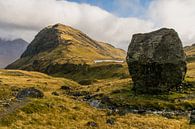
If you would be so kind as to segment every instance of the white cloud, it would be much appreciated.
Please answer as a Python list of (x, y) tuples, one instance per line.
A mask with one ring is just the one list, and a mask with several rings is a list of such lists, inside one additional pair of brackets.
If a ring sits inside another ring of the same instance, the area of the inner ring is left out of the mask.
[(72, 2), (65, 1), (45, 0), (5, 0), (0, 2), (0, 34), (3, 36), (21, 37), (29, 41), (33, 39), (35, 32), (37, 32), (44, 27), (52, 24), (59, 23), (59, 22), (76, 28), (81, 30), (86, 33), (94, 39), (109, 42), (116, 46), (126, 49), (130, 41), (131, 36), (133, 33), (150, 31), (153, 26), (151, 22), (136, 18), (131, 17), (127, 18), (120, 18), (104, 10), (97, 7), (86, 4), (80, 4)]
[[(165, 27), (174, 28), (179, 34), (181, 38), (185, 45), (195, 42), (195, 27), (194, 23), (195, 19), (195, 0), (153, 0), (150, 5), (148, 10), (145, 11), (145, 13), (147, 20), (134, 17), (121, 18), (110, 13), (98, 7), (86, 4), (80, 4), (73, 2), (64, 1), (48, 0), (0, 0), (0, 33), (1, 37), (8, 38), (14, 38), (19, 37), (23, 38), (28, 41), (32, 40), (37, 32), (41, 29), (49, 25), (57, 23), (62, 23), (73, 27), (79, 29), (94, 39), (103, 41), (108, 42), (118, 47), (126, 49), (131, 39), (131, 35), (135, 33), (152, 31), (156, 28)], [(138, 5), (140, 0), (133, 0), (135, 3), (127, 4), (123, 4), (128, 0), (115, 0), (116, 2), (121, 3), (120, 7), (126, 10), (131, 7), (135, 6), (137, 9), (131, 8), (135, 11), (134, 13), (140, 12), (140, 10), (143, 10), (143, 7)]]
[(165, 27), (174, 28), (179, 34), (184, 44), (184, 45), (188, 45), (194, 43), (195, 41), (195, 0), (154, 0), (151, 4), (148, 13), (149, 15), (151, 20), (155, 23), (157, 27)]

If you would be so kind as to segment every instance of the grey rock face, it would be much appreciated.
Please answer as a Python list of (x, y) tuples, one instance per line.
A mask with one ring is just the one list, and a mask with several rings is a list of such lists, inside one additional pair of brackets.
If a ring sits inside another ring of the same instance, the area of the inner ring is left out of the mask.
[(170, 91), (171, 89), (176, 88), (181, 84), (184, 77), (186, 73), (186, 67), (185, 56), (182, 45), (181, 41), (178, 36), (177, 32), (174, 31), (176, 30), (163, 28), (162, 29), (149, 33), (141, 34), (137, 34), (133, 35), (131, 42), (128, 49), (127, 57), (127, 61), (129, 69), (130, 74), (131, 74), (134, 85), (133, 89), (138, 93), (145, 93), (156, 94)]

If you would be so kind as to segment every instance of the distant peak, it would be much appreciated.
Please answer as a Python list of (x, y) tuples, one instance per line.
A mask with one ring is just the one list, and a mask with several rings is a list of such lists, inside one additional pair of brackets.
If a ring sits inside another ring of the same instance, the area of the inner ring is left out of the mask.
[(27, 43), (24, 39), (20, 38), (18, 38), (11, 41), (16, 42), (26, 42)]
[(0, 36), (0, 42), (13, 43), (11, 42), (15, 43), (17, 42), (20, 43), (24, 43), (28, 44), (28, 42), (21, 38), (11, 39), (1, 38)]

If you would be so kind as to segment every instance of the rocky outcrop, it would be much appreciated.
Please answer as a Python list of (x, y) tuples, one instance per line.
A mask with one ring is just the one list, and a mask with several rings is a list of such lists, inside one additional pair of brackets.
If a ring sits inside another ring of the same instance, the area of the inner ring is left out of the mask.
[(155, 94), (167, 92), (173, 89), (178, 87), (182, 82), (186, 73), (186, 67), (185, 56), (182, 45), (181, 41), (178, 36), (177, 32), (174, 31), (176, 30), (164, 28), (150, 33), (141, 34), (137, 34), (133, 35), (131, 42), (128, 49), (127, 58), (128, 67), (134, 83), (133, 89), (138, 93), (148, 93)]
[(27, 88), (20, 90), (22, 91), (19, 91), (16, 97), (18, 99), (23, 99), (27, 97), (36, 98), (43, 98), (44, 94), (43, 92), (33, 87), (29, 87), (31, 88)]

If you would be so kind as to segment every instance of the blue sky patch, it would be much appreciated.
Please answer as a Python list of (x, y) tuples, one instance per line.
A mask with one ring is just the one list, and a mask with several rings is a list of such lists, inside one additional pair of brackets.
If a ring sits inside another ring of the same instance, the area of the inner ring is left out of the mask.
[(131, 16), (136, 17), (144, 17), (145, 13), (149, 6), (152, 0), (67, 0), (71, 2), (84, 3), (92, 5), (97, 6), (111, 13), (120, 17), (127, 17)]

